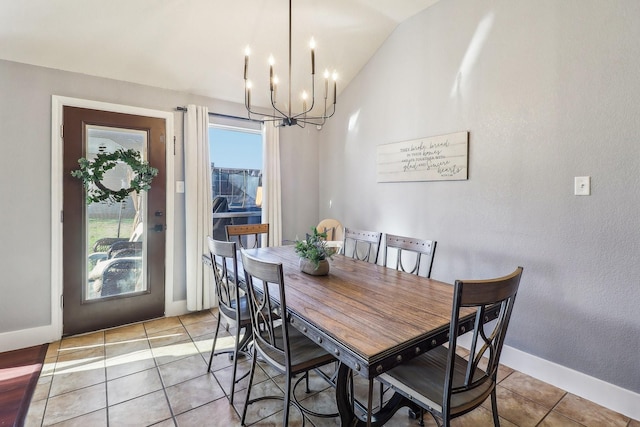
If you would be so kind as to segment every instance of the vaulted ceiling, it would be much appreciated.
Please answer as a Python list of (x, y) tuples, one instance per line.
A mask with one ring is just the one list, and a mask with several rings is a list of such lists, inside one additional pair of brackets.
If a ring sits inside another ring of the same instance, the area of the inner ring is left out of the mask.
[[(285, 0), (17, 0), (0, 2), (0, 58), (30, 64), (154, 86), (241, 103), (244, 89), (243, 71), (245, 46), (250, 46), (249, 76), (254, 85), (252, 103), (263, 106), (267, 104), (269, 70), (268, 58), (271, 53), (275, 59), (274, 69), (281, 82), (278, 96), (285, 102), (288, 84), (288, 29), (289, 3)], [(310, 90), (311, 57), (308, 43), (312, 36), (316, 42), (316, 90), (325, 91), (321, 73), (326, 69), (338, 72), (338, 92), (350, 82), (399, 23), (434, 4), (438, 0), (294, 0), (292, 8), (292, 105), (297, 102), (302, 89)]]

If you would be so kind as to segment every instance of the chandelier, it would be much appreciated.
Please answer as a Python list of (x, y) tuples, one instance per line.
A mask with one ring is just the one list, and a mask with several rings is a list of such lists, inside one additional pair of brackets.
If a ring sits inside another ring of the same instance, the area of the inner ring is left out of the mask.
[[(278, 105), (278, 77), (274, 73), (274, 56), (269, 56), (269, 72), (270, 100), (272, 108), (272, 114), (265, 114), (251, 110), (251, 96), (252, 84), (248, 77), (248, 67), (250, 51), (248, 46), (245, 51), (244, 73), (245, 91), (245, 106), (248, 112), (248, 117), (253, 119), (252, 115), (260, 116), (263, 121), (270, 121), (277, 127), (291, 126), (296, 125), (303, 128), (308, 124), (314, 125), (320, 128), (335, 112), (337, 87), (336, 83), (337, 75), (335, 71), (330, 75), (329, 71), (325, 69), (324, 78), (323, 111), (321, 115), (312, 112), (315, 106), (316, 97), (315, 86), (315, 42), (313, 37), (310, 42), (311, 56), (311, 92), (310, 105), (307, 101), (309, 97), (306, 91), (302, 91), (302, 110), (296, 114), (292, 113), (292, 96), (291, 92), (292, 80), (292, 50), (291, 46), (292, 34), (292, 0), (289, 0), (289, 30), (288, 73), (289, 77), (288, 86), (288, 104), (283, 107)], [(330, 76), (333, 80), (333, 100), (328, 111), (329, 93), (329, 82)]]

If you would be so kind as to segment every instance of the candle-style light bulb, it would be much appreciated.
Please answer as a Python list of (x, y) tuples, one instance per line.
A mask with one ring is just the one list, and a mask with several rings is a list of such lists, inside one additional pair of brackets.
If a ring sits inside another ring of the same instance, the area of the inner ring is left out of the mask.
[(323, 76), (325, 80), (324, 91), (324, 96), (325, 100), (327, 99), (328, 95), (328, 86), (330, 74), (328, 69), (325, 69)]
[(247, 81), (246, 84), (247, 101), (247, 105), (250, 109), (251, 101), (251, 89), (252, 85), (251, 81)]
[(307, 108), (307, 103), (306, 101), (308, 97), (308, 95), (306, 91), (303, 91), (302, 93), (303, 107), (303, 111), (306, 112)]
[(273, 78), (273, 91), (272, 98), (274, 105), (276, 102), (277, 90), (277, 86), (279, 82), (277, 75), (274, 75)]
[(312, 75), (316, 74), (315, 73), (315, 50), (316, 44), (314, 38), (312, 37), (310, 41), (311, 55), (312, 71)]
[(244, 80), (247, 80), (248, 76), (248, 64), (250, 52), (250, 50), (249, 46), (246, 46), (245, 51), (245, 55), (244, 74)]
[(336, 71), (334, 71), (332, 76), (334, 83), (334, 87), (333, 102), (334, 106), (336, 104), (337, 88), (337, 81), (338, 75)]
[(270, 90), (272, 91), (274, 90), (273, 83), (273, 66), (275, 62), (273, 55), (270, 55), (268, 60), (270, 68)]

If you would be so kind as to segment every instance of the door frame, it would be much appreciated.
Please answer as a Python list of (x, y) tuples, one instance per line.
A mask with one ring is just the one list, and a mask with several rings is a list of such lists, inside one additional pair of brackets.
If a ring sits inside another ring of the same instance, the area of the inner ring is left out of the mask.
[[(76, 98), (52, 95), (52, 121), (51, 210), (51, 318), (51, 325), (57, 336), (56, 340), (62, 338), (63, 322), (62, 295), (63, 291), (63, 224), (61, 220), (63, 205), (63, 141), (62, 137), (63, 107), (68, 106), (165, 119), (166, 133), (166, 199), (165, 266), (165, 316), (181, 314), (185, 311), (187, 305), (183, 302), (174, 302), (173, 294), (174, 276), (175, 184), (175, 170), (174, 124), (174, 114), (170, 112)], [(186, 305), (184, 310), (181, 305)]]

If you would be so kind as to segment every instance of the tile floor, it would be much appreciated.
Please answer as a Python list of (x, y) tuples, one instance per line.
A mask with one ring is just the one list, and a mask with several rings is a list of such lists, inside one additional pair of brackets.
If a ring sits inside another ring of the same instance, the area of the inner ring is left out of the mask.
[[(238, 426), (248, 378), (237, 385), (233, 407), (226, 397), (231, 379), (231, 360), (224, 354), (214, 357), (213, 374), (206, 373), (216, 319), (214, 310), (177, 317), (165, 318), (85, 335), (69, 337), (50, 345), (43, 370), (33, 397), (26, 421), (27, 426), (186, 426)], [(498, 401), (502, 427), (602, 426), (640, 427), (640, 422), (636, 421), (506, 367), (501, 367)], [(282, 401), (266, 400), (249, 406), (247, 426), (281, 426)], [(335, 412), (334, 391), (316, 376), (311, 381), (312, 394), (306, 396), (302, 389), (298, 394), (307, 406), (323, 412)], [(261, 364), (261, 369), (256, 375), (252, 395), (281, 393), (283, 378)], [(454, 421), (453, 426), (492, 426), (490, 404), (488, 400), (484, 406)], [(418, 425), (403, 408), (387, 425), (397, 427)], [(306, 426), (338, 426), (338, 419), (306, 418)], [(218, 348), (233, 346), (233, 337), (222, 329)], [(290, 426), (302, 426), (302, 415), (293, 408), (290, 412)], [(239, 360), (239, 372), (248, 372), (250, 361), (244, 357)], [(425, 417), (427, 427), (436, 425), (432, 419)]]

